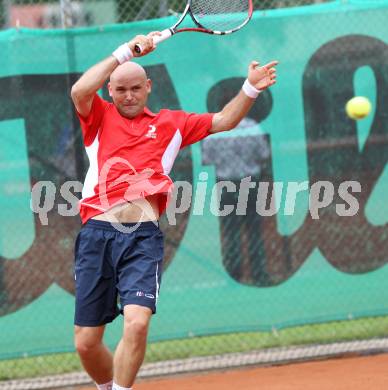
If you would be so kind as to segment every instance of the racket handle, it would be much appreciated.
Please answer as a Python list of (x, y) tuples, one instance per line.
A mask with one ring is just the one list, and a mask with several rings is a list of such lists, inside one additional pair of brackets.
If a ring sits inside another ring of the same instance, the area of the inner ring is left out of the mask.
[[(162, 31), (160, 36), (158, 35), (153, 36), (153, 40), (155, 44), (157, 44), (171, 37), (172, 35), (172, 33), (170, 29), (166, 29)], [(136, 44), (135, 47), (135, 51), (137, 54), (141, 54), (143, 50), (140, 44)]]

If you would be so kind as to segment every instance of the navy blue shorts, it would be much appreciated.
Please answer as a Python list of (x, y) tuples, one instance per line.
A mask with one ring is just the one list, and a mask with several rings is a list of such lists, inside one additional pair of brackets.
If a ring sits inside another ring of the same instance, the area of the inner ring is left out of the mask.
[[(123, 310), (125, 305), (134, 304), (150, 308), (155, 314), (161, 279), (163, 255), (163, 235), (157, 224), (153, 222), (143, 222), (134, 230), (135, 223), (127, 223), (122, 225), (134, 231), (128, 233), (119, 231), (109, 222), (94, 220), (89, 220), (82, 228), (77, 238), (75, 246), (75, 283), (76, 287), (75, 324), (81, 326), (99, 326), (113, 321)], [(119, 301), (121, 310), (118, 306)]]

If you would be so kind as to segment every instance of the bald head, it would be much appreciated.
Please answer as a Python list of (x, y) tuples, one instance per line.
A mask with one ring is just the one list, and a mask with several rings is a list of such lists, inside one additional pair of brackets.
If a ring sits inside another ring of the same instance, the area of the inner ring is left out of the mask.
[(110, 77), (110, 82), (118, 82), (127, 81), (133, 79), (139, 79), (147, 80), (147, 76), (145, 71), (143, 67), (138, 64), (134, 62), (125, 62), (117, 67), (112, 73)]
[(110, 95), (116, 107), (122, 116), (129, 118), (133, 118), (142, 113), (147, 103), (148, 97), (151, 91), (151, 82), (147, 77), (146, 73), (143, 67), (133, 62), (127, 62), (117, 67), (113, 72), (112, 72), (108, 86)]

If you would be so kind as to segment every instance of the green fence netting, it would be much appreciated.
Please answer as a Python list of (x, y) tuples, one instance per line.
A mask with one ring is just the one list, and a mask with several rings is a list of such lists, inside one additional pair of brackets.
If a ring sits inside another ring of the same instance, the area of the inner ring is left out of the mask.
[[(76, 1), (70, 0), (0, 0), (0, 29), (20, 26), (34, 28), (59, 28), (63, 26), (70, 27), (91, 26), (151, 19), (163, 17), (183, 11), (187, 1), (177, 0), (80, 0)], [(253, 0), (253, 6), (255, 10), (265, 10), (274, 8), (291, 7), (327, 2), (331, 0)]]

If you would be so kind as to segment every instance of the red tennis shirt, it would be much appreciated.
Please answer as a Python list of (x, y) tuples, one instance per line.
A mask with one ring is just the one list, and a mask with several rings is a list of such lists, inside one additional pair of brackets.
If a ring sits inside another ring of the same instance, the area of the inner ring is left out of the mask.
[(199, 141), (208, 136), (212, 125), (213, 114), (195, 114), (182, 111), (162, 110), (156, 115), (145, 107), (144, 112), (132, 119), (121, 116), (114, 104), (110, 103), (95, 95), (90, 113), (86, 118), (78, 113), (82, 130), (83, 138), (90, 164), (85, 180), (80, 203), (80, 214), (83, 224), (89, 219), (119, 204), (151, 195), (159, 194), (159, 210), (161, 215), (166, 210), (168, 195), (172, 189), (172, 180), (168, 176), (180, 149)]

